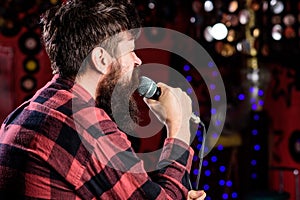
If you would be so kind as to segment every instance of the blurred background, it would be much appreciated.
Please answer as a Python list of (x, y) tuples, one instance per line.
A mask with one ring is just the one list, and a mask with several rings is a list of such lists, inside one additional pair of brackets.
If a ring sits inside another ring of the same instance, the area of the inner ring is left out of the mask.
[[(300, 200), (299, 190), (300, 150), (300, 70), (299, 62), (300, 54), (300, 1), (296, 0), (135, 0), (136, 5), (143, 22), (144, 26), (168, 28), (182, 33), (192, 38), (200, 44), (210, 55), (219, 69), (225, 85), (227, 100), (227, 111), (225, 115), (226, 119), (223, 131), (212, 151), (201, 162), (197, 155), (202, 146), (204, 131), (203, 127), (199, 127), (192, 146), (195, 151), (191, 176), (193, 186), (197, 185), (198, 165), (202, 163), (199, 186), (207, 192), (207, 200), (234, 199), (280, 199)], [(1, 123), (8, 114), (25, 100), (29, 98), (52, 77), (49, 60), (40, 41), (41, 28), (39, 24), (39, 17), (47, 8), (61, 3), (61, 0), (0, 0), (0, 117)], [(137, 53), (145, 63), (156, 62), (170, 66), (183, 75), (193, 88), (188, 88), (187, 93), (191, 90), (195, 91), (199, 102), (201, 118), (207, 125), (215, 113), (211, 106), (211, 101), (207, 87), (193, 66), (185, 60), (168, 52), (156, 52), (152, 50), (145, 52), (141, 51)], [(164, 136), (164, 130), (159, 135), (143, 140), (134, 140), (136, 150), (140, 152), (147, 152), (159, 147)], [(153, 28), (147, 42), (168, 43), (171, 39), (168, 35)], [(177, 41), (176, 48), (184, 48), (192, 53), (192, 49)], [(218, 96), (213, 100), (218, 101)]]

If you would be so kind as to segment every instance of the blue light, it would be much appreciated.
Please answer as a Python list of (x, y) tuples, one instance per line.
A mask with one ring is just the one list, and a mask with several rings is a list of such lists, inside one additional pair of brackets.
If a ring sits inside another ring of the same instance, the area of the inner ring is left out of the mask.
[(188, 95), (192, 94), (193, 90), (192, 88), (188, 88), (187, 90), (187, 94), (190, 94)]
[(241, 101), (245, 100), (245, 95), (244, 94), (240, 94), (238, 97), (239, 100)]
[(257, 110), (258, 108), (256, 104), (253, 104), (252, 106), (252, 110)]
[(238, 196), (239, 195), (235, 192), (232, 193), (232, 198), (237, 198)]
[(257, 165), (257, 161), (256, 160), (252, 160), (251, 163), (252, 166), (256, 166)]
[(225, 172), (226, 171), (226, 167), (224, 166), (220, 166), (219, 168), (220, 172)]
[(256, 173), (252, 173), (251, 178), (253, 179), (257, 179), (257, 174)]
[(220, 126), (222, 124), (220, 120), (216, 120), (215, 125), (216, 126)]
[(222, 195), (223, 199), (228, 199), (229, 195), (225, 193)]
[(214, 115), (217, 113), (216, 109), (214, 108), (211, 109), (211, 114)]
[(216, 89), (216, 85), (215, 84), (211, 84), (210, 87), (211, 90), (215, 90)]
[(212, 197), (206, 196), (205, 200), (211, 200), (211, 198)]
[(255, 89), (256, 88), (252, 87), (249, 89), (250, 93), (254, 93)]
[(200, 142), (204, 141), (203, 140), (203, 138), (202, 137), (198, 137), (197, 141), (198, 140)]
[(211, 159), (212, 162), (217, 162), (217, 160), (218, 160), (216, 156), (212, 156)]
[(226, 184), (229, 188), (230, 187), (233, 185), (232, 180), (231, 182), (230, 180), (226, 182)]
[(212, 68), (214, 65), (214, 63), (210, 61), (208, 64), (208, 67)]
[(186, 79), (188, 82), (191, 82), (193, 78), (191, 77), (193, 76), (187, 76)]
[(198, 175), (199, 174), (199, 170), (197, 169), (196, 168), (193, 172), (194, 175)]
[(255, 145), (254, 148), (255, 151), (259, 151), (261, 149), (260, 145)]
[(220, 180), (219, 183), (220, 186), (224, 186), (225, 185), (225, 181), (224, 180)]
[(216, 133), (213, 133), (212, 136), (215, 140), (216, 139), (220, 136)]
[(263, 90), (259, 90), (258, 93), (259, 96), (263, 96), (264, 95), (264, 91)]
[(220, 95), (216, 95), (214, 99), (216, 100), (214, 101), (220, 101), (221, 99)]
[(206, 191), (210, 189), (210, 186), (207, 184), (206, 183), (203, 187), (204, 190)]
[(194, 163), (195, 162), (198, 161), (199, 157), (198, 159), (198, 156), (194, 155), (193, 158)]
[(264, 104), (264, 101), (263, 100), (259, 100), (258, 104), (261, 106), (265, 105)]
[(189, 65), (185, 65), (184, 67), (184, 71), (189, 71), (190, 70), (190, 66)]
[(210, 176), (211, 175), (211, 171), (210, 170), (206, 170), (205, 173), (206, 176)]
[(197, 150), (200, 150), (202, 146), (202, 144), (198, 144), (197, 146)]
[(255, 116), (254, 114), (254, 120), (257, 121), (260, 119), (260, 116), (256, 114)]
[(224, 149), (224, 146), (220, 144), (220, 145), (217, 146), (217, 148), (220, 152), (221, 151)]
[(207, 164), (209, 164), (207, 160), (204, 160), (203, 162), (203, 166), (205, 166), (205, 167), (209, 165)]
[(201, 130), (197, 130), (197, 134), (196, 132), (197, 137), (203, 136), (202, 135), (202, 131)]
[(217, 71), (213, 71), (212, 75), (213, 77), (217, 77), (218, 76), (218, 72)]
[(252, 135), (255, 136), (258, 134), (258, 130), (254, 129), (253, 131), (252, 129)]

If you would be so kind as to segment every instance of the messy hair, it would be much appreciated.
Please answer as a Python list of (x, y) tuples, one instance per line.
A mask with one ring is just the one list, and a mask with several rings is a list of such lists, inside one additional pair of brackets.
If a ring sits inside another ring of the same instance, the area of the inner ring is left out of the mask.
[[(111, 41), (106, 39), (112, 37), (121, 32), (126, 31), (137, 30), (140, 26), (140, 22), (139, 17), (133, 3), (127, 0), (70, 0), (61, 5), (53, 8), (45, 12), (41, 18), (41, 23), (43, 27), (42, 39), (44, 43), (46, 51), (50, 59), (52, 68), (54, 73), (57, 72), (62, 76), (67, 77), (73, 77), (84, 72), (86, 67), (81, 67), (81, 64), (91, 51), (95, 47), (100, 45), (113, 56), (118, 40)], [(139, 34), (135, 31), (131, 32), (131, 34)]]

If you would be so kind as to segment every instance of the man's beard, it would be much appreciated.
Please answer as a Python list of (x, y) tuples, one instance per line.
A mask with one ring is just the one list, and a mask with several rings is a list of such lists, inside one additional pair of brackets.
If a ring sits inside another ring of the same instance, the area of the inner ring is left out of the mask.
[(110, 73), (106, 75), (102, 81), (98, 84), (96, 94), (96, 106), (104, 110), (109, 116), (118, 126), (119, 129), (130, 135), (134, 135), (134, 129), (138, 123), (138, 110), (136, 101), (132, 95), (138, 86), (139, 82), (139, 73), (137, 69), (133, 70), (131, 80), (122, 81), (121, 72), (121, 68), (120, 64), (116, 62), (112, 64), (112, 69)]

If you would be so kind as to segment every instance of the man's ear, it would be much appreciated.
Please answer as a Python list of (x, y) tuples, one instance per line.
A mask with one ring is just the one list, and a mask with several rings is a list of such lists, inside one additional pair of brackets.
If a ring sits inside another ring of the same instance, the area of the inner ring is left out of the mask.
[(106, 74), (112, 61), (112, 59), (109, 53), (101, 47), (97, 47), (92, 50), (91, 57), (93, 64), (96, 70), (103, 74)]

